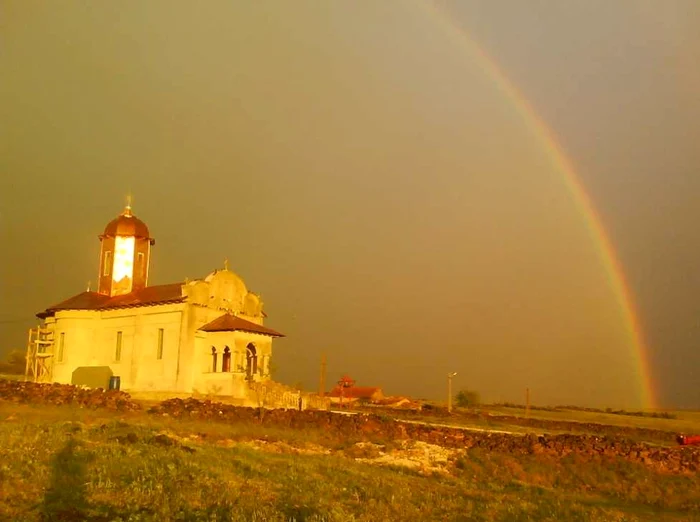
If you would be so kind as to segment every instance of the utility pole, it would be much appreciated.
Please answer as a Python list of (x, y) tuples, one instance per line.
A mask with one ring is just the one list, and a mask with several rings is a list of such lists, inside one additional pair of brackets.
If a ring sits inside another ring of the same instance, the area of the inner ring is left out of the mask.
[(326, 368), (326, 354), (322, 352), (320, 368), (319, 389), (319, 396), (324, 398), (325, 394)]
[(530, 392), (529, 388), (526, 388), (526, 417), (528, 417), (529, 419), (530, 413)]
[(452, 372), (447, 375), (448, 383), (448, 403), (447, 401), (448, 406), (447, 407), (448, 413), (451, 413), (452, 409), (452, 378), (457, 375), (457, 372)]

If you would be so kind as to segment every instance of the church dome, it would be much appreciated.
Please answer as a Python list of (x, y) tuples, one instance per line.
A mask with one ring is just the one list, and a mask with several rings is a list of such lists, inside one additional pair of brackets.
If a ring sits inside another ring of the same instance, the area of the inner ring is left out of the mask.
[(242, 279), (236, 274), (228, 269), (228, 264), (226, 261), (224, 270), (216, 270), (208, 275), (204, 280), (204, 284), (208, 284), (208, 291), (209, 295), (208, 306), (216, 308), (230, 310), (236, 313), (243, 311), (245, 298), (248, 293), (246, 286)]
[(127, 206), (123, 212), (116, 218), (108, 223), (104, 230), (103, 237), (108, 237), (123, 236), (150, 239), (150, 233), (146, 224), (132, 214), (130, 206)]
[(233, 288), (242, 300), (248, 292), (248, 289), (239, 275), (228, 269), (228, 259), (225, 263), (225, 268), (222, 270), (215, 270), (203, 279), (213, 288)]
[(229, 270), (227, 267), (222, 270), (215, 270), (206, 276), (204, 280), (211, 284), (225, 284), (232, 285), (244, 295), (248, 292), (245, 284), (240, 276)]

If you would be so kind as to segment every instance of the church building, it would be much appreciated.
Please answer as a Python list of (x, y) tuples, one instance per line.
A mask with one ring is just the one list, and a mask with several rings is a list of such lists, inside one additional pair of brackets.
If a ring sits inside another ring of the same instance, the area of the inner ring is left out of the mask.
[(284, 335), (263, 325), (266, 316), (260, 296), (248, 290), (242, 279), (226, 266), (201, 279), (154, 286), (148, 286), (150, 254), (155, 242), (146, 224), (134, 216), (129, 203), (122, 213), (108, 224), (99, 238), (101, 243), (97, 291), (85, 291), (52, 306), (37, 315), (44, 323), (30, 331), (27, 362), (27, 376), (37, 382), (54, 382), (107, 388), (116, 387), (126, 391), (197, 393), (245, 398), (256, 384), (269, 382), (273, 339)]

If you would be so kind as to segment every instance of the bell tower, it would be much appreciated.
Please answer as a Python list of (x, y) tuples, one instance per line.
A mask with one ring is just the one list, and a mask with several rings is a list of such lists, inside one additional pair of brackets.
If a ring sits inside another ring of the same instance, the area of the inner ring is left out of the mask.
[(101, 247), (99, 271), (98, 278), (99, 282), (98, 293), (111, 296), (124, 295), (147, 286), (149, 267), (150, 249), (155, 243), (145, 223), (133, 215), (131, 207), (131, 198), (129, 197), (125, 208), (119, 216), (107, 224), (103, 234), (99, 236)]

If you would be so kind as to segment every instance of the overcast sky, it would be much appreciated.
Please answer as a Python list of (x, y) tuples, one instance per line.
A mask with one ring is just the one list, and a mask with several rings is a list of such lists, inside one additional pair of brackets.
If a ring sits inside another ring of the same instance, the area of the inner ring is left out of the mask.
[[(327, 352), (330, 383), (347, 372), (362, 385), (381, 385), (387, 393), (442, 398), (447, 371), (458, 371), (454, 386), (478, 390), (485, 400), (522, 402), (528, 386), (534, 403), (640, 407), (636, 361), (622, 311), (584, 217), (533, 128), (468, 50), (453, 39), (433, 9), (418, 1), (248, 2), (36, 2), (3, 0), (0, 4), (0, 199), (1, 234), (0, 352), (23, 346), (35, 312), (84, 290), (89, 280), (96, 281), (100, 233), (133, 191), (135, 214), (146, 221), (156, 239), (151, 266), (151, 285), (202, 277), (229, 258), (231, 266), (265, 302), (269, 326), (289, 335), (274, 346), (280, 381), (317, 388), (320, 353)], [(700, 130), (700, 4), (695, 0), (466, 1), (437, 3), (440, 12), (491, 56), (554, 134), (573, 163), (602, 220), (626, 274), (648, 345), (662, 405), (700, 408), (700, 291), (699, 258)]]

